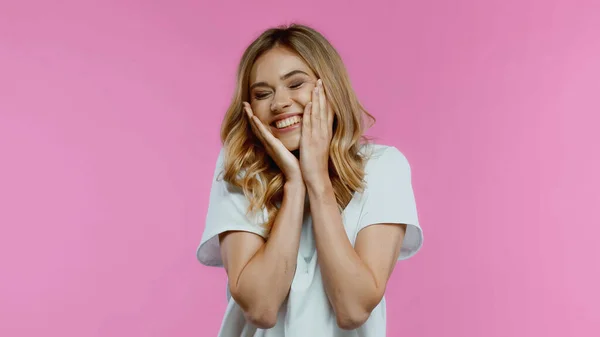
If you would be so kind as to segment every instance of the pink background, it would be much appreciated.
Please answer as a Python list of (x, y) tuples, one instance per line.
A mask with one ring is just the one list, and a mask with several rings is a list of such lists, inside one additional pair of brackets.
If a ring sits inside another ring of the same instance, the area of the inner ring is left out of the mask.
[(600, 336), (599, 214), (600, 8), (599, 1), (490, 1), (468, 0), (284, 2), (280, 1), (68, 1), (1, 1), (0, 11), (0, 337), (216, 336), (226, 304), (224, 270), (201, 266), (193, 256), (202, 232), (212, 171), (219, 148), (218, 127), (232, 92), (235, 67), (244, 47), (265, 27), (292, 21), (306, 22), (326, 34), (343, 55), (359, 97), (379, 121), (369, 134), (401, 149), (410, 160), (426, 245), (416, 257), (397, 266), (388, 289), (389, 336), (503, 337), (508, 336)]

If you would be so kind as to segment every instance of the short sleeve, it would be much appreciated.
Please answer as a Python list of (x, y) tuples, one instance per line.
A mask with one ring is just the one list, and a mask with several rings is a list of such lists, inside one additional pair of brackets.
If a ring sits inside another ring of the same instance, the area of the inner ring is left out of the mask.
[(265, 218), (265, 213), (263, 212), (252, 218), (248, 217), (247, 213), (249, 202), (241, 190), (224, 181), (221, 176), (224, 160), (224, 150), (221, 150), (218, 157), (210, 192), (208, 209), (205, 222), (205, 228), (202, 235), (201, 241), (196, 251), (197, 258), (203, 265), (223, 267), (220, 251), (218, 235), (228, 231), (244, 231), (254, 233), (266, 238), (269, 232), (262, 225)]
[(418, 219), (416, 204), (411, 181), (411, 170), (408, 160), (396, 147), (385, 147), (375, 151), (367, 166), (365, 179), (366, 183), (365, 194), (366, 198), (363, 208), (362, 215), (357, 232), (371, 225), (388, 223), (395, 224), (406, 224), (407, 228), (398, 260), (408, 259), (417, 253), (423, 242), (423, 234)]

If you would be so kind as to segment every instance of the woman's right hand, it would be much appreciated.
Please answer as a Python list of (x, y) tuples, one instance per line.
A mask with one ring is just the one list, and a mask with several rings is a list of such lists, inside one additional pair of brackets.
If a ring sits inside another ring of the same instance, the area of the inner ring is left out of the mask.
[(254, 114), (249, 103), (243, 102), (245, 112), (247, 113), (253, 132), (261, 142), (269, 155), (276, 163), (284, 175), (287, 182), (302, 182), (302, 175), (298, 159), (284, 146), (282, 142), (271, 133), (268, 127), (263, 124)]

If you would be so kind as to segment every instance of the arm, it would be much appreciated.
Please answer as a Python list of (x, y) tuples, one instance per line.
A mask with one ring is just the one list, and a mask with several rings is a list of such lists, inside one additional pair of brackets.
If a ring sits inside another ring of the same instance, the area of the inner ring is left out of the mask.
[(371, 312), (380, 302), (384, 294), (387, 282), (398, 258), (407, 225), (372, 225), (360, 231), (355, 244), (353, 248), (346, 234), (330, 180), (326, 178), (323, 183), (313, 184), (307, 184), (307, 190), (309, 197), (319, 263), (327, 295), (336, 315), (338, 325), (344, 329), (354, 329), (362, 325), (368, 318)]
[(224, 266), (228, 276), (231, 295), (245, 313), (246, 319), (256, 326), (262, 328), (272, 328), (276, 323), (278, 311), (289, 291), (296, 267), (304, 208), (305, 194), (304, 183), (285, 183), (282, 205), (276, 217), (268, 240), (250, 232), (227, 232), (220, 235), (221, 251)]
[[(360, 230), (353, 248), (346, 234), (336, 200), (328, 169), (330, 144), (333, 136), (332, 127), (335, 113), (327, 103), (323, 82), (319, 80), (313, 92), (312, 100), (303, 117), (302, 134), (300, 145), (300, 163), (309, 198), (319, 264), (326, 293), (336, 314), (338, 326), (344, 329), (355, 329), (367, 320), (371, 312), (382, 299), (388, 279), (398, 258), (406, 229), (406, 225), (375, 225), (384, 222), (393, 222), (400, 217), (390, 216), (389, 211), (399, 207), (390, 197), (398, 193), (398, 186), (406, 195), (409, 172), (400, 170), (409, 168), (399, 154), (394, 154), (378, 165), (383, 171), (378, 172), (374, 171), (372, 175), (380, 178), (366, 182), (374, 197), (369, 212), (384, 216), (367, 218), (366, 221), (373, 221), (365, 228)], [(393, 169), (390, 175), (385, 169)], [(405, 198), (399, 203), (410, 201)]]

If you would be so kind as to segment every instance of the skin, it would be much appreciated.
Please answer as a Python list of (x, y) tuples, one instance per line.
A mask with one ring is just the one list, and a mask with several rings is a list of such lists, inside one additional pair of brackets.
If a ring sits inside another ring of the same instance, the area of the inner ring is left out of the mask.
[[(285, 48), (274, 48), (260, 57), (253, 66), (250, 78), (250, 102), (245, 102), (244, 107), (255, 133), (284, 174), (285, 178), (283, 203), (277, 215), (268, 241), (255, 234), (243, 232), (229, 232), (221, 235), (221, 247), (224, 264), (229, 277), (231, 294), (244, 312), (248, 320), (261, 328), (270, 328), (276, 324), (278, 310), (288, 293), (294, 276), (304, 210), (304, 197), (308, 194), (319, 263), (327, 296), (336, 314), (338, 326), (343, 329), (354, 329), (362, 325), (383, 297), (387, 283), (399, 255), (406, 228), (404, 224), (374, 224), (360, 231), (353, 248), (346, 234), (328, 173), (329, 146), (332, 136), (333, 113), (328, 105), (323, 84), (298, 55)], [(288, 132), (279, 132), (272, 122), (286, 115), (302, 115), (300, 126)], [(299, 160), (292, 152), (299, 152)]]

